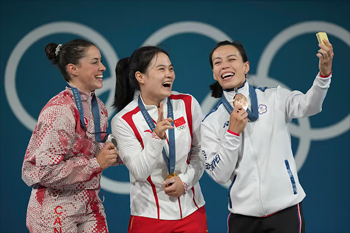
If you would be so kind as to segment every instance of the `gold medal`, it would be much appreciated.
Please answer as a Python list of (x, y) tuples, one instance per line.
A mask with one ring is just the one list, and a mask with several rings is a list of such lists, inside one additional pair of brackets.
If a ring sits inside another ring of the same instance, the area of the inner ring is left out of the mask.
[[(174, 172), (170, 174), (169, 174), (166, 179), (168, 179), (172, 177), (176, 177), (178, 175)], [(174, 183), (169, 183), (171, 184), (168, 184), (164, 187), (168, 187), (172, 185)]]
[(246, 97), (242, 94), (239, 93), (238, 95), (237, 93), (233, 99), (233, 105), (234, 107), (239, 106), (240, 106), (245, 110), (247, 110), (248, 106), (248, 102)]
[(167, 179), (169, 179), (169, 178), (177, 176), (177, 174), (175, 172), (170, 174), (167, 176)]

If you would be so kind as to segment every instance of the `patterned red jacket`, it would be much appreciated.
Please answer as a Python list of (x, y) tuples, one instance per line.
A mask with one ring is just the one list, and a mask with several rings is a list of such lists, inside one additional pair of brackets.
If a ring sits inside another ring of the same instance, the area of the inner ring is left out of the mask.
[[(72, 90), (68, 87), (51, 99), (42, 110), (26, 151), (22, 169), (22, 178), (28, 186), (37, 185), (55, 189), (64, 190), (100, 189), (100, 180), (102, 171), (95, 157), (104, 144), (96, 142), (94, 134), (87, 133), (80, 122), (79, 113), (73, 98)], [(89, 132), (95, 132), (94, 125), (94, 121), (91, 104), (91, 100), (94, 93), (84, 93), (80, 91), (84, 112), (84, 118), (86, 127)], [(100, 114), (100, 123), (101, 131), (106, 131), (108, 124), (108, 115), (106, 107), (101, 100), (97, 98)], [(102, 138), (106, 135), (102, 134)]]

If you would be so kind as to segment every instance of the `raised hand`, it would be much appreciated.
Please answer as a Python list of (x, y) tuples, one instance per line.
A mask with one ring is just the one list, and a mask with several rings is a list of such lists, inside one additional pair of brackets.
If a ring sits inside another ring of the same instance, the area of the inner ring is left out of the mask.
[(105, 144), (105, 145), (100, 151), (96, 157), (97, 161), (99, 164), (102, 170), (103, 170), (115, 164), (117, 160), (119, 153), (119, 151), (117, 151), (113, 143), (109, 142)]
[(163, 113), (164, 115), (163, 106), (163, 101), (162, 103), (161, 101), (160, 106), (158, 109), (158, 118), (156, 126), (154, 130), (154, 132), (159, 138), (164, 139), (166, 138), (165, 131), (169, 129), (172, 129), (173, 127), (171, 124), (173, 121), (174, 120), (170, 118), (164, 119)]
[(324, 40), (322, 41), (326, 44), (319, 44), (320, 49), (319, 49), (317, 54), (316, 55), (318, 58), (319, 56), (319, 66), (320, 72), (322, 76), (329, 76), (332, 70), (332, 62), (334, 54), (332, 45), (328, 40)]
[(244, 108), (243, 108), (239, 105), (237, 105), (232, 112), (230, 116), (229, 130), (235, 133), (240, 134), (244, 129), (248, 120), (248, 114)]

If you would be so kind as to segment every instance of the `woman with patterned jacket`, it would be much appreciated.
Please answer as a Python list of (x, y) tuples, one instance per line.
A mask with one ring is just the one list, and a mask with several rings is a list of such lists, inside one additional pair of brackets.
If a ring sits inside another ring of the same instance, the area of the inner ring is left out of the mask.
[(75, 39), (61, 46), (51, 42), (45, 48), (46, 55), (51, 62), (58, 67), (67, 83), (67, 88), (51, 99), (42, 110), (26, 151), (22, 169), (22, 177), (27, 186), (33, 186), (27, 212), (27, 226), (30, 232), (108, 232), (104, 208), (99, 198), (100, 182), (102, 171), (112, 165), (117, 163), (118, 152), (112, 143), (102, 143), (106, 137), (106, 129), (108, 125), (108, 117), (107, 110), (101, 100), (97, 98), (94, 91), (102, 87), (103, 73), (106, 67), (102, 64), (100, 51), (93, 43), (80, 39)]
[(202, 118), (201, 108), (193, 96), (171, 91), (175, 76), (173, 66), (166, 51), (153, 46), (145, 46), (136, 50), (130, 58), (125, 58), (119, 61), (116, 68), (116, 75), (117, 79), (114, 105), (119, 111), (117, 115), (113, 117), (111, 125), (113, 134), (117, 137), (120, 156), (130, 173), (131, 191), (130, 189), (131, 214), (128, 233), (150, 232), (154, 233), (161, 232), (186, 232), (190, 233), (207, 231), (206, 215), (204, 206), (205, 202), (198, 182), (204, 172), (204, 160), (200, 153), (200, 126)]
[(217, 44), (210, 54), (210, 62), (213, 72), (213, 77), (217, 82), (211, 85), (212, 96), (221, 97), (221, 101), (205, 118), (202, 123), (202, 151), (206, 161), (205, 168), (208, 174), (218, 183), (230, 182), (228, 197), (228, 207), (230, 214), (228, 221), (229, 232), (249, 233), (272, 232), (304, 232), (305, 226), (302, 211), (302, 201), (306, 195), (299, 182), (295, 163), (291, 148), (290, 135), (286, 124), (294, 118), (308, 117), (321, 111), (322, 104), (330, 84), (333, 53), (332, 45), (326, 40), (325, 45), (321, 44), (318, 52), (320, 72), (316, 76), (312, 86), (306, 94), (296, 91), (290, 91), (279, 86), (275, 88), (254, 88), (246, 82), (246, 75), (249, 70), (249, 62), (242, 45), (238, 42), (223, 41)]

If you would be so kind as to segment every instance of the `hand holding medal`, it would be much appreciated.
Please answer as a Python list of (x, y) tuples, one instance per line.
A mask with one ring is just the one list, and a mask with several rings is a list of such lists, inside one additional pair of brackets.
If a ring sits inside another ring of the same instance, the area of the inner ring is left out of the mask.
[(167, 179), (163, 181), (162, 185), (163, 184), (165, 186), (164, 191), (168, 196), (175, 197), (180, 197), (185, 191), (184, 185), (179, 176), (174, 172), (174, 173), (168, 175)]
[(246, 111), (248, 107), (248, 102), (246, 97), (242, 94), (236, 94), (233, 100), (233, 106), (234, 108), (230, 116), (229, 130), (237, 134), (240, 134), (244, 129), (248, 120), (248, 114)]
[(240, 106), (245, 110), (247, 110), (248, 106), (248, 102), (246, 97), (243, 94), (239, 93), (238, 95), (237, 93), (233, 99), (233, 107), (235, 108), (239, 106)]
[(164, 185), (165, 183), (165, 187), (169, 187), (170, 186), (175, 182), (175, 178), (173, 179), (170, 178), (175, 177), (178, 175), (174, 172), (170, 174), (169, 174), (166, 179), (163, 183)]

